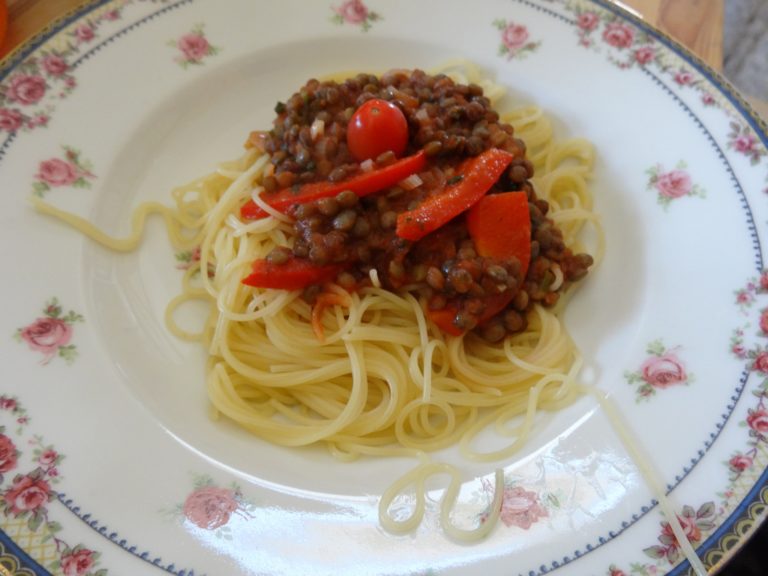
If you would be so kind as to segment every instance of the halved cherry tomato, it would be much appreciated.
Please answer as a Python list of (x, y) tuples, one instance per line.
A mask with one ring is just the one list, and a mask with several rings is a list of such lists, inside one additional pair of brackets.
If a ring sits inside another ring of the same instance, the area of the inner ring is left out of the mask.
[(395, 104), (381, 99), (372, 99), (367, 101), (358, 108), (351, 118), (347, 128), (347, 145), (354, 158), (360, 161), (375, 158), (384, 152), (391, 151), (398, 157), (402, 155), (408, 145), (408, 124), (404, 114)]

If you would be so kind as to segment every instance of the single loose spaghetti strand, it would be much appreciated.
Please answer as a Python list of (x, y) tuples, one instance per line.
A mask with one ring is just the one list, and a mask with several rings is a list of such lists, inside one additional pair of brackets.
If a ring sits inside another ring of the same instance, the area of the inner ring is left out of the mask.
[(586, 394), (592, 395), (599, 403), (601, 407), (605, 412), (613, 429), (637, 466), (642, 476), (654, 495), (658, 498), (659, 504), (685, 556), (689, 560), (691, 567), (697, 576), (707, 576), (708, 572), (696, 553), (671, 504), (658, 473), (653, 467), (650, 459), (644, 452), (637, 440), (638, 436), (630, 431), (612, 399), (604, 392), (592, 386), (580, 385), (581, 390)]

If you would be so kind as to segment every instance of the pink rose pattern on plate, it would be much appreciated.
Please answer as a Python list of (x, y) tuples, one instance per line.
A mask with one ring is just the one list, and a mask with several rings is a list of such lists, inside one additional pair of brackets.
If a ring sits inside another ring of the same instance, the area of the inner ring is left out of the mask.
[[(63, 98), (77, 86), (70, 72), (70, 64), (82, 46), (90, 43), (97, 37), (100, 23), (120, 19), (120, 10), (113, 9), (97, 17), (93, 13), (86, 28), (74, 28), (69, 32), (74, 42), (63, 52), (39, 51), (0, 84), (0, 131), (12, 132), (46, 126), (53, 108), (50, 102), (56, 98)], [(680, 88), (698, 90), (701, 94), (701, 102), (707, 106), (727, 108), (722, 96), (710, 93), (699, 79), (688, 70), (681, 68), (666, 68), (655, 40), (621, 26), (611, 24), (609, 11), (590, 5), (591, 11), (581, 9), (576, 24), (582, 46), (594, 46), (599, 43), (612, 52), (610, 59), (622, 68), (657, 65)], [(764, 443), (768, 416), (765, 404), (766, 385), (764, 381), (762, 387), (753, 393), (759, 400), (741, 424), (749, 433), (750, 449), (736, 453), (725, 464), (736, 478), (755, 470), (759, 453), (753, 450), (753, 444)], [(748, 370), (762, 378), (768, 377), (768, 353), (763, 342), (751, 347), (744, 343), (746, 328), (735, 331), (731, 350), (736, 357), (745, 359)], [(758, 165), (766, 154), (765, 148), (749, 126), (735, 121), (729, 139), (729, 148), (749, 158), (753, 165)], [(62, 549), (60, 567), (68, 573), (89, 570), (94, 554), (80, 547)], [(737, 303), (744, 310), (753, 305), (768, 286), (762, 286), (763, 275), (760, 280), (737, 292)], [(14, 414), (20, 430), (30, 421), (15, 398), (1, 396), (0, 410)], [(365, 30), (371, 27), (358, 19), (362, 2), (344, 2), (356, 10), (341, 13), (335, 8), (339, 21), (361, 26)], [(692, 537), (698, 537), (696, 529), (703, 533), (707, 528), (689, 519), (698, 515), (702, 508), (692, 516), (684, 510), (681, 520)], [(55, 459), (55, 450), (41, 450), (39, 462), (42, 467)], [(38, 483), (25, 500), (32, 505), (44, 490), (44, 484)], [(4, 452), (0, 441), (0, 459), (5, 454), (6, 466), (11, 466), (10, 446), (6, 440)], [(633, 573), (655, 573), (654, 567), (637, 566)], [(521, 31), (515, 36), (511, 31), (506, 40), (514, 46), (522, 35)], [(731, 484), (722, 495), (725, 500), (732, 498), (735, 491)], [(625, 573), (617, 567), (610, 566), (610, 576), (619, 576)], [(666, 530), (663, 524), (659, 540), (664, 548), (672, 545), (661, 540)], [(0, 483), (4, 496), (10, 487)], [(761, 338), (765, 330), (761, 316)], [(132, 0), (117, 3), (120, 8)], [(39, 480), (32, 476), (31, 487)], [(55, 466), (50, 476), (56, 478)], [(194, 44), (186, 49), (195, 52)], [(666, 551), (662, 558), (670, 560)], [(615, 57), (622, 53), (624, 60)]]
[[(8, 530), (13, 526), (13, 531), (23, 534), (22, 530), (39, 539), (49, 551), (54, 551), (52, 560), (50, 553), (38, 551), (41, 546), (28, 550), (34, 559), (44, 564), (50, 572), (67, 576), (107, 576), (107, 570), (98, 567), (100, 554), (80, 544), (74, 546), (61, 537), (62, 526), (50, 518), (49, 508), (58, 501), (55, 486), (61, 481), (60, 466), (65, 457), (38, 435), (27, 436), (23, 427), (16, 428), (15, 434), (6, 432), (6, 427), (0, 424), (0, 529)], [(5, 395), (0, 397), (0, 422), (18, 422), (23, 417), (25, 426), (29, 421), (24, 409), (17, 398)], [(41, 553), (40, 559), (34, 556)]]
[[(85, 576), (91, 574), (90, 570), (95, 564), (99, 555), (93, 551), (78, 545), (73, 549), (69, 549), (62, 554), (60, 562), (60, 568), (65, 576)], [(99, 570), (94, 574), (106, 574), (106, 570)]]
[[(41, 472), (35, 471), (26, 475), (16, 475), (11, 484), (2, 495), (2, 502), (3, 510), (6, 515), (15, 517), (29, 515), (34, 518), (40, 518), (38, 513), (54, 497), (49, 483)], [(35, 526), (30, 527), (34, 532)]]
[(573, 12), (576, 17), (575, 23), (579, 45), (594, 50), (600, 50), (602, 45), (613, 50), (609, 57), (612, 62), (622, 68), (630, 67), (636, 64), (643, 66), (655, 60), (657, 55), (654, 47), (652, 38), (615, 15), (606, 11), (602, 11), (596, 6), (571, 1), (566, 4), (566, 8)]
[(14, 68), (14, 72), (0, 82), (0, 133), (14, 133), (20, 131), (28, 131), (47, 126), (52, 113), (55, 109), (55, 102), (66, 98), (76, 88), (77, 84), (73, 71), (73, 64), (85, 51), (90, 49), (99, 37), (100, 31), (104, 24), (120, 19), (124, 6), (136, 0), (119, 0), (110, 4), (110, 9), (96, 9), (87, 16), (73, 24), (63, 34), (69, 40), (64, 44), (58, 43), (55, 48), (45, 45)]
[(674, 200), (687, 196), (706, 198), (706, 191), (699, 184), (694, 184), (687, 169), (687, 165), (684, 161), (680, 161), (673, 170), (665, 170), (661, 164), (657, 164), (647, 170), (646, 173), (649, 178), (647, 185), (647, 189), (657, 191), (657, 202), (666, 210)]
[(196, 489), (188, 496), (183, 505), (183, 512), (185, 519), (200, 528), (208, 530), (215, 530), (227, 524), (232, 514), (238, 510), (239, 506), (234, 490), (213, 486), (204, 486)]
[[(728, 459), (722, 462), (729, 477), (725, 489), (716, 493), (720, 500), (719, 504), (709, 501), (694, 511), (691, 506), (684, 506), (678, 517), (688, 537), (694, 545), (702, 543), (718, 525), (728, 517), (745, 496), (747, 491), (758, 479), (768, 464), (768, 268), (758, 276), (747, 281), (745, 286), (735, 291), (735, 304), (745, 317), (751, 312), (759, 314), (757, 322), (748, 322), (733, 331), (730, 341), (730, 353), (737, 359), (742, 361), (751, 381), (757, 382), (748, 397), (752, 404), (747, 406), (746, 415), (739, 425), (746, 433), (743, 447), (734, 451)], [(653, 559), (654, 563), (631, 563), (629, 573), (642, 575), (663, 574), (682, 558), (677, 541), (672, 533), (668, 522), (662, 522), (658, 543), (644, 549), (645, 555)], [(615, 566), (611, 566), (608, 575), (625, 573)]]
[[(681, 90), (693, 90), (699, 94), (701, 103), (706, 107), (720, 109), (731, 118), (731, 129), (728, 138), (728, 148), (748, 158), (753, 166), (760, 165), (768, 156), (768, 149), (762, 143), (755, 132), (736, 111), (722, 94), (712, 91), (706, 78), (697, 74), (687, 62), (681, 62), (678, 57), (664, 50), (656, 39), (641, 28), (626, 21), (613, 12), (579, 0), (567, 0), (564, 8), (575, 16), (574, 26), (577, 32), (578, 45), (599, 52), (606, 51), (610, 62), (622, 69), (629, 69), (635, 67), (648, 68), (653, 67), (654, 73), (667, 78), (671, 85)], [(763, 191), (768, 195), (768, 185)], [(765, 178), (768, 184), (768, 171)]]
[(2, 433), (4, 429), (0, 427), (0, 476), (12, 470), (16, 467), (18, 458), (20, 454), (11, 438)]
[(16, 432), (19, 436), (30, 421), (29, 417), (16, 396), (0, 395), (0, 416), (9, 415), (13, 419), (16, 426)]
[[(677, 516), (686, 537), (694, 547), (702, 541), (703, 532), (712, 530), (715, 526), (714, 520), (715, 516), (715, 502), (706, 502), (696, 510), (688, 505), (683, 506), (682, 513)], [(680, 545), (668, 521), (662, 521), (661, 526), (661, 532), (658, 538), (660, 544), (648, 547), (643, 551), (650, 557), (656, 559), (666, 559), (672, 566), (681, 558)]]
[(181, 67), (185, 69), (193, 65), (202, 65), (205, 58), (218, 54), (220, 52), (220, 48), (209, 43), (205, 35), (203, 24), (198, 24), (193, 27), (191, 31), (183, 35), (179, 39), (169, 41), (168, 45), (178, 50), (175, 60)]
[[(626, 573), (615, 565), (610, 565), (607, 576), (628, 576), (628, 574), (634, 574), (646, 576), (666, 574), (669, 568), (674, 565), (684, 557), (680, 549), (680, 544), (668, 521), (664, 520), (660, 522), (660, 530), (657, 539), (658, 543), (645, 548), (642, 552), (654, 561), (653, 563), (631, 563), (630, 572)], [(680, 513), (676, 515), (686, 537), (695, 548), (702, 543), (707, 534), (715, 528), (718, 515), (716, 505), (709, 500), (696, 509), (689, 505), (684, 505)]]
[(759, 164), (764, 156), (768, 156), (768, 150), (761, 144), (756, 135), (750, 127), (735, 121), (730, 123), (730, 132), (728, 136), (728, 148), (733, 150), (748, 157), (752, 165), (755, 166)]
[(607, 49), (609, 61), (622, 69), (630, 68), (634, 66), (646, 66), (652, 64), (663, 65), (662, 51), (658, 49), (657, 42), (650, 34), (626, 21), (610, 11), (604, 10), (593, 4), (587, 4), (577, 0), (569, 0), (566, 4), (566, 8), (576, 16), (575, 24), (579, 45), (599, 52), (603, 49)]
[(41, 75), (34, 74), (19, 73), (12, 76), (9, 81), (5, 91), (5, 96), (9, 102), (16, 103), (20, 105), (31, 105), (35, 104), (42, 99), (46, 92), (47, 86), (46, 80)]
[(64, 153), (62, 158), (54, 157), (40, 162), (32, 186), (33, 194), (41, 197), (53, 188), (58, 187), (90, 188), (91, 182), (95, 177), (92, 171), (92, 164), (83, 158), (80, 151), (72, 147), (62, 146)]
[[(504, 490), (499, 518), (506, 527), (516, 527), (528, 531), (532, 526), (550, 515), (548, 508), (553, 507), (557, 508), (557, 498), (549, 493), (543, 494), (533, 489), (524, 488), (518, 482), (505, 479)], [(495, 488), (493, 484), (484, 480), (482, 484), (482, 490), (489, 503), (492, 499)], [(480, 522), (485, 522), (490, 513), (489, 507), (479, 517)]]
[(345, 23), (355, 26), (359, 26), (364, 33), (371, 29), (373, 23), (382, 19), (380, 14), (369, 9), (362, 0), (347, 0), (337, 6), (330, 6), (333, 13), (331, 20), (334, 24), (341, 25)]
[(525, 530), (530, 529), (533, 524), (548, 516), (548, 512), (541, 504), (539, 500), (539, 496), (535, 491), (527, 490), (519, 486), (513, 486), (509, 487), (505, 487), (502, 502), (500, 517), (501, 521), (507, 526), (516, 526)]
[(71, 310), (65, 315), (56, 297), (48, 301), (43, 309), (43, 316), (37, 318), (30, 324), (17, 330), (15, 337), (19, 342), (26, 342), (29, 348), (44, 355), (41, 364), (45, 365), (58, 355), (70, 364), (77, 358), (77, 349), (75, 345), (70, 343), (74, 330), (73, 325), (84, 320), (83, 316)]
[(638, 385), (636, 402), (647, 400), (659, 390), (667, 389), (674, 386), (690, 384), (694, 379), (693, 374), (689, 373), (678, 354), (680, 347), (667, 349), (660, 338), (649, 343), (646, 351), (648, 356), (642, 363), (636, 372), (627, 371), (624, 375), (629, 385)]
[(231, 540), (231, 528), (229, 523), (235, 516), (245, 519), (250, 519), (255, 508), (254, 504), (246, 499), (238, 485), (234, 484), (227, 488), (223, 488), (216, 485), (211, 477), (205, 475), (201, 475), (194, 478), (193, 489), (187, 496), (183, 504), (176, 506), (169, 514), (186, 522), (197, 528), (213, 532), (218, 537)]
[(735, 483), (746, 473), (755, 471), (755, 461), (768, 450), (768, 342), (768, 303), (764, 302), (768, 293), (768, 270), (764, 270), (759, 278), (753, 278), (742, 288), (736, 291), (736, 303), (745, 315), (759, 302), (763, 301), (763, 305), (758, 308), (759, 318), (757, 324), (757, 338), (753, 343), (748, 342), (748, 329), (754, 330), (754, 325), (749, 323), (733, 332), (730, 342), (731, 355), (745, 363), (745, 369), (759, 381), (759, 386), (751, 393), (757, 402), (748, 410), (746, 419), (739, 424), (747, 431), (747, 439), (743, 449), (735, 451), (726, 463), (731, 476), (731, 482)]
[(509, 60), (514, 59), (523, 59), (535, 51), (542, 43), (538, 41), (531, 41), (527, 27), (518, 23), (501, 19), (493, 20), (493, 26), (499, 30), (501, 34), (501, 41), (498, 52), (499, 56), (505, 57)]

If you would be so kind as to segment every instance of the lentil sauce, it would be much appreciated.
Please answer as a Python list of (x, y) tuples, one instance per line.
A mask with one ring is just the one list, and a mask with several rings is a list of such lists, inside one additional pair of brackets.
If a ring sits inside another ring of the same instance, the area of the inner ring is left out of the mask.
[[(271, 165), (262, 183), (268, 193), (317, 181), (341, 182), (363, 172), (396, 162), (393, 152), (384, 153), (366, 166), (356, 161), (346, 145), (346, 127), (358, 107), (372, 98), (388, 100), (400, 108), (408, 122), (409, 136), (405, 156), (424, 150), (429, 158), (428, 167), (415, 179), (362, 198), (350, 191), (289, 208), (288, 214), (294, 218), (295, 241), (292, 248), (275, 248), (266, 259), (278, 265), (294, 256), (318, 265), (337, 264), (343, 269), (336, 282), (350, 291), (370, 284), (370, 271), (375, 268), (383, 287), (392, 290), (406, 289), (422, 294), (430, 310), (455, 309), (453, 323), (458, 330), (473, 330), (491, 342), (527, 328), (527, 315), (536, 303), (552, 307), (569, 284), (584, 277), (593, 261), (589, 254), (574, 254), (564, 243), (562, 233), (548, 216), (549, 204), (538, 198), (530, 181), (534, 168), (525, 155), (525, 144), (515, 137), (513, 126), (502, 122), (479, 86), (458, 84), (445, 75), (431, 76), (422, 71), (393, 70), (379, 77), (364, 73), (342, 82), (310, 80), (296, 93), (277, 107), (272, 131), (252, 133), (246, 145), (269, 153)], [(512, 163), (487, 194), (521, 190), (526, 194), (531, 221), (531, 259), (524, 278), (517, 258), (501, 260), (479, 256), (462, 215), (415, 243), (394, 234), (398, 215), (419, 205), (425, 198), (441, 192), (458, 178), (457, 167), (465, 160), (492, 148), (502, 149), (515, 155)], [(514, 295), (505, 310), (481, 322), (488, 297), (503, 293)], [(321, 286), (309, 286), (302, 296), (311, 303), (320, 292)]]

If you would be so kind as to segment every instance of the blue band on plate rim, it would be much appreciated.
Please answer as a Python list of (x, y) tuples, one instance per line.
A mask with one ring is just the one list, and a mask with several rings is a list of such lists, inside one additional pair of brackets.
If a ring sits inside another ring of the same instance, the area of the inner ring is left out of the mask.
[[(705, 564), (713, 568), (720, 568), (738, 552), (755, 532), (765, 521), (768, 514), (768, 467), (763, 472), (751, 490), (730, 515), (697, 549)], [(607, 0), (591, 0), (592, 2), (630, 22), (659, 41), (683, 59), (716, 87), (741, 114), (768, 149), (768, 122), (762, 120), (731, 83), (698, 56), (672, 37), (650, 25), (641, 18)], [(683, 574), (692, 574), (689, 562), (685, 560), (669, 572), (669, 576), (679, 576)]]
[(50, 573), (36, 562), (18, 545), (2, 530), (0, 530), (0, 576), (49, 576)]

